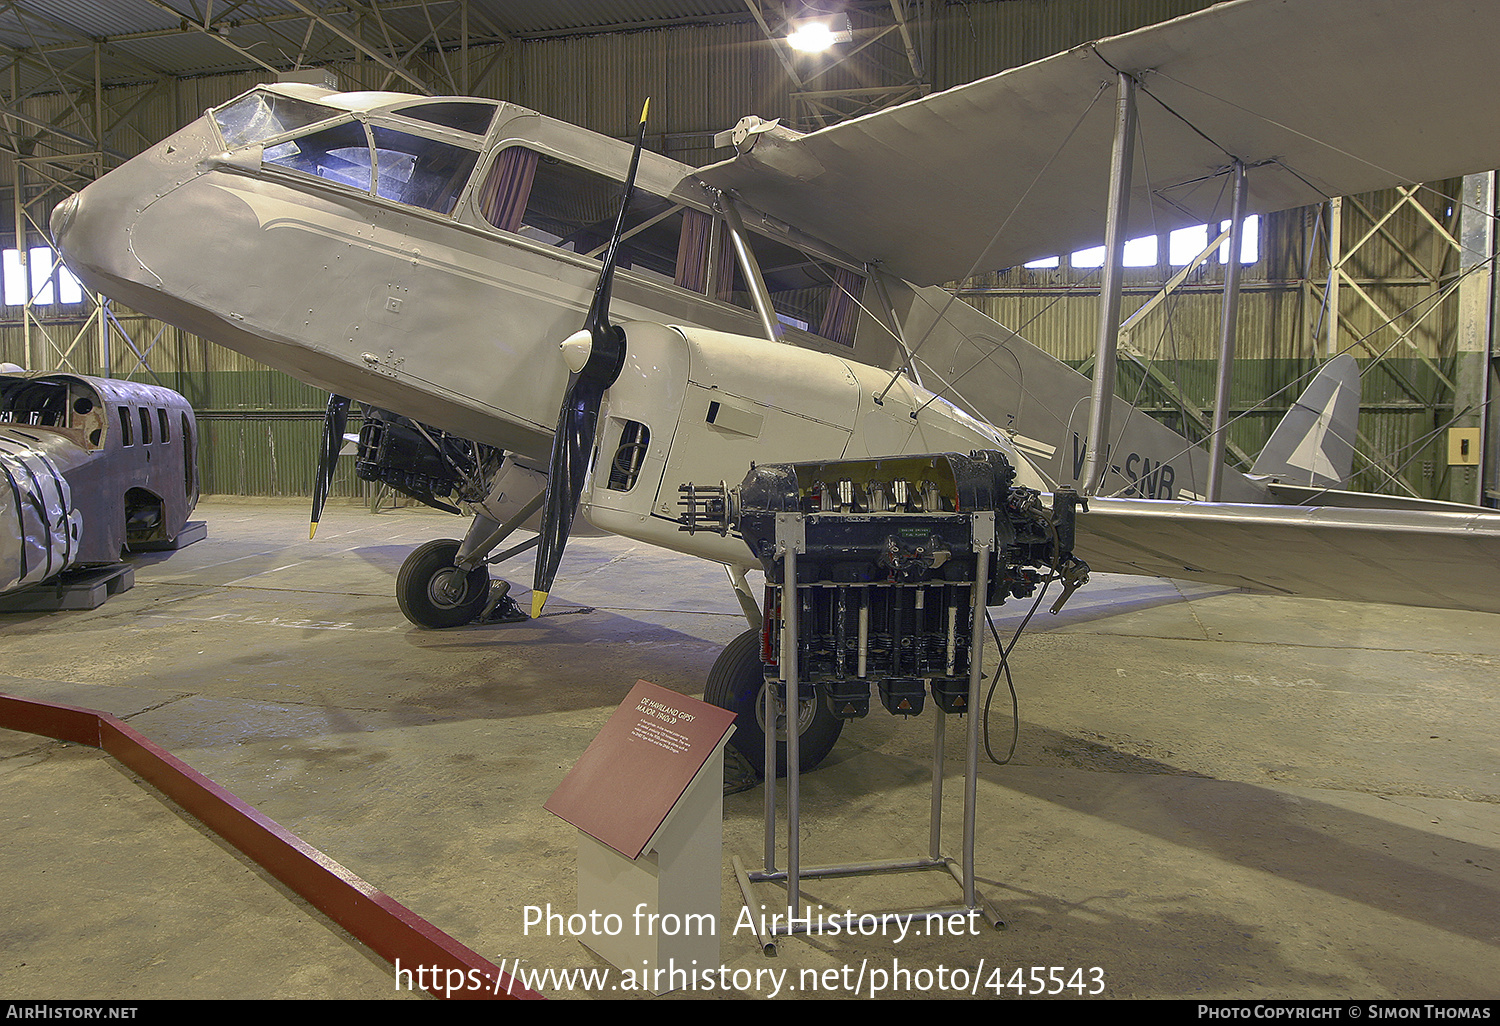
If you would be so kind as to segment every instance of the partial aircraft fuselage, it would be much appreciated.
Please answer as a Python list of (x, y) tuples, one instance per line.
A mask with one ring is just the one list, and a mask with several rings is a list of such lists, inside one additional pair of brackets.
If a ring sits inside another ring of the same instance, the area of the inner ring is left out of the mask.
[(119, 562), (124, 548), (173, 542), (185, 526), (199, 496), (196, 417), (186, 399), (167, 388), (132, 381), (67, 374), (0, 374), (0, 593), (48, 581), (72, 567)]

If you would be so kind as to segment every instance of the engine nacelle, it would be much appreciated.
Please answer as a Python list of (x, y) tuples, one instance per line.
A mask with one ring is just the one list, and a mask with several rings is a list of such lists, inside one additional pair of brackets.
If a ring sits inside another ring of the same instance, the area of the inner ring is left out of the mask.
[(467, 502), (482, 502), (504, 454), (500, 450), (440, 430), (386, 410), (367, 407), (361, 428), (355, 470), (360, 479), (383, 483), (430, 506), (453, 513), (462, 512), (451, 499)]

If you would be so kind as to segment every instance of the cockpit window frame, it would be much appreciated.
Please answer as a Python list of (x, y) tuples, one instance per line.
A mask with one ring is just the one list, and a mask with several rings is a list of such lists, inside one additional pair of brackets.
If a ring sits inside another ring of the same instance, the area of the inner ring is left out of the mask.
[[(485, 153), (485, 147), (477, 136), (412, 120), (389, 117), (383, 112), (373, 114), (349, 113), (258, 141), (262, 153), (261, 170), (272, 175), (285, 174), (338, 191), (388, 203), (405, 210), (422, 212), (446, 219), (454, 219), (462, 201), (471, 189), (475, 170)], [(429, 206), (382, 194), (380, 171), (380, 150), (376, 134), (381, 132), (417, 140), (469, 154), (471, 158), (461, 180), (447, 195), (447, 206)], [(265, 155), (287, 144), (331, 132), (352, 124), (359, 124), (370, 167), (369, 185), (364, 186), (313, 172)]]
[[(368, 197), (375, 197), (375, 167), (376, 153), (368, 125), (360, 118), (351, 115), (331, 122), (320, 123), (274, 138), (269, 138), (261, 144), (262, 159), (261, 166), (263, 171), (291, 174), (301, 179), (322, 183), (326, 186)], [(361, 188), (349, 182), (306, 171), (266, 155), (289, 143), (322, 135), (350, 124), (358, 124), (365, 143), (369, 172), (368, 185)]]
[[(331, 122), (356, 119), (354, 113), (297, 97), (289, 97), (263, 88), (250, 91), (209, 110), (208, 119), (224, 149), (230, 152), (258, 145), (265, 147), (279, 143), (290, 137), (302, 134)], [(230, 142), (219, 119), (222, 113), (252, 98), (266, 98), (327, 110), (329, 115), (321, 120), (304, 122), (294, 128), (286, 129), (257, 138), (251, 138)]]
[[(473, 137), (443, 129), (431, 131), (412, 131), (420, 122), (393, 122), (380, 116), (366, 120), (366, 133), (369, 138), (375, 163), (373, 184), (376, 196), (410, 209), (426, 210), (444, 217), (454, 217), (460, 201), (470, 189), (477, 168), (484, 155), (482, 145)], [(458, 154), (456, 167), (462, 169), (451, 171), (448, 187), (433, 193), (433, 198), (442, 198), (442, 206), (411, 202), (383, 194), (380, 169), (382, 152), (387, 152), (379, 144), (382, 133), (388, 138), (402, 137), (443, 147)]]

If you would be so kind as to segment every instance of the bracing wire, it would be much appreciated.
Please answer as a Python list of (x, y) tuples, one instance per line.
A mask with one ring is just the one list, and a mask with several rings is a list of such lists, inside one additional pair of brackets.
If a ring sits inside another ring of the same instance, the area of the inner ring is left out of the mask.
[[(1102, 83), (1095, 95), (1064, 138), (1013, 206), (1010, 212), (992, 235), (990, 241), (979, 254), (964, 277), (968, 278), (978, 273), (986, 255), (1007, 229), (1016, 212), (1020, 210), (1035, 187), (1043, 178), (1077, 132), (1108, 88), (1108, 83)], [(956, 294), (951, 294), (922, 337), (912, 349), (910, 354), (913, 359), (930, 337), (938, 324), (943, 323), (948, 309), (958, 298)], [(899, 378), (899, 370), (886, 387), (876, 398), (880, 401)]]

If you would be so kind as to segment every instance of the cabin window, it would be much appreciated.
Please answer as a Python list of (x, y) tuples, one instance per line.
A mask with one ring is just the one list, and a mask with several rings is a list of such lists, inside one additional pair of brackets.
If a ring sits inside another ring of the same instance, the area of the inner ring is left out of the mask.
[(157, 408), (159, 431), (159, 441), (164, 444), (170, 442), (169, 422), (169, 418), (166, 410), (162, 408)]
[(141, 444), (149, 444), (152, 442), (152, 434), (151, 415), (150, 410), (142, 407), (139, 411), (139, 416), (141, 428)]
[(371, 186), (371, 150), (362, 125), (350, 121), (268, 147), (263, 154), (263, 162), (312, 175), (368, 192)]
[[(865, 277), (826, 261), (816, 259), (791, 246), (748, 231), (748, 243), (764, 278), (777, 319), (784, 325), (808, 332), (845, 346), (853, 346)], [(753, 301), (742, 271), (736, 261), (733, 273), (733, 285), (727, 293), (721, 292), (720, 298), (747, 309), (753, 309)]]
[(518, 232), (521, 226), (539, 157), (538, 152), (522, 147), (509, 147), (500, 152), (491, 164), (485, 180), (476, 197), (481, 215), (493, 226), (508, 232)]
[(676, 284), (695, 292), (710, 293), (709, 285), (711, 237), (716, 230), (719, 235), (719, 272), (716, 276), (718, 285), (711, 292), (719, 299), (727, 289), (725, 270), (733, 258), (726, 229), (722, 221), (704, 212), (689, 208), (684, 210), (684, 220), (677, 260)]
[(459, 193), (473, 171), (478, 155), (476, 151), (382, 127), (373, 127), (373, 134), (376, 156), (376, 194), (382, 198), (446, 214), (451, 213)]
[(130, 407), (120, 406), (118, 410), (121, 432), (121, 446), (132, 446), (131, 412)]
[(180, 420), (182, 445), (185, 492), (191, 504), (196, 502), (198, 495), (196, 480), (195, 453), (191, 423), (187, 414), (183, 413)]
[[(523, 147), (510, 147), (498, 153), (475, 197), (480, 213), (490, 224), (540, 243), (599, 259), (607, 245), (617, 217), (623, 182)], [(684, 228), (685, 207), (637, 188), (633, 193), (624, 224), (618, 266), (663, 281), (680, 284), (678, 259)]]
[[(549, 156), (539, 157), (518, 233), (575, 253), (601, 258), (612, 232), (619, 207), (623, 182)], [(618, 267), (647, 272), (670, 281), (675, 280), (677, 255), (682, 229), (682, 208), (638, 188), (633, 192), (625, 220)]]
[(334, 117), (338, 112), (328, 107), (266, 92), (256, 92), (233, 101), (213, 111), (212, 117), (228, 150), (266, 139)]
[(454, 100), (410, 105), (393, 111), (401, 116), (443, 127), (478, 135), (486, 135), (496, 107), (492, 103)]

